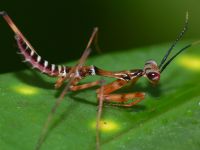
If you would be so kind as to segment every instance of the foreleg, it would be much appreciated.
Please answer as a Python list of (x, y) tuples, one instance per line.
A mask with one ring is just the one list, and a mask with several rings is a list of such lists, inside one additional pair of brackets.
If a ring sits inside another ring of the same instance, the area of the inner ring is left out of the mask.
[[(144, 99), (145, 95), (145, 93), (141, 92), (130, 93), (122, 94), (110, 94), (113, 92), (121, 88), (128, 83), (127, 81), (118, 79), (118, 80), (115, 81), (111, 83), (104, 86), (103, 87), (103, 98), (105, 102), (114, 102), (117, 104), (112, 104), (118, 106), (130, 107), (137, 104), (138, 103)], [(100, 91), (98, 88), (97, 93), (97, 97), (101, 96), (100, 95)], [(136, 99), (135, 101), (128, 103), (129, 100), (133, 100), (131, 99)]]

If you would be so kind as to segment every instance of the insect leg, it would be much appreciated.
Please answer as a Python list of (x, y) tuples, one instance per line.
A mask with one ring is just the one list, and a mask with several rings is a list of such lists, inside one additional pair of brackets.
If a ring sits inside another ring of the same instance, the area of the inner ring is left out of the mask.
[[(128, 83), (127, 81), (118, 79), (118, 80), (115, 81), (106, 85), (105, 85), (103, 89), (104, 89), (103, 94), (104, 92), (103, 98), (104, 96), (104, 101), (109, 102), (114, 102), (119, 103), (119, 104), (113, 104), (114, 105), (119, 106), (130, 107), (138, 103), (144, 99), (145, 93), (139, 92), (132, 93), (120, 94), (110, 94), (113, 92), (121, 88)], [(137, 98), (136, 100), (130, 103), (122, 104), (120, 104), (120, 103), (128, 102), (129, 100), (134, 99)], [(98, 88), (97, 93), (97, 97), (101, 96), (100, 95), (100, 91)], [(133, 82), (137, 82), (135, 81), (137, 80), (133, 81)]]
[(92, 82), (80, 85), (71, 85), (70, 90), (72, 91), (76, 91), (86, 89), (100, 84), (101, 81), (96, 81)]
[[(111, 104), (117, 106), (131, 107), (135, 105), (144, 99), (145, 93), (141, 92), (134, 92), (136, 93), (132, 93), (116, 94), (112, 94), (104, 95), (104, 100), (110, 102), (116, 102), (119, 104)], [(128, 102), (126, 101), (130, 100), (132, 99), (136, 99), (135, 101), (128, 103), (124, 104), (124, 102)], [(123, 104), (120, 104), (121, 103)]]
[(63, 84), (65, 80), (69, 79), (70, 78), (63, 77), (59, 77), (56, 81), (55, 85), (53, 86), (57, 89), (60, 88)]
[(103, 111), (103, 93), (104, 89), (103, 91), (104, 86), (103, 85), (104, 81), (102, 79), (99, 84), (101, 85), (100, 90), (99, 88), (99, 93), (98, 102), (99, 102), (97, 115), (96, 122), (96, 150), (100, 150), (100, 143), (101, 145), (100, 137), (101, 119)]
[(41, 147), (45, 139), (46, 139), (47, 133), (49, 131), (49, 127), (52, 121), (53, 117), (61, 103), (64, 99), (64, 96), (70, 91), (70, 87), (73, 83), (74, 84), (76, 77), (75, 78), (74, 74), (80, 67), (81, 66), (82, 66), (89, 55), (90, 53), (90, 49), (85, 49), (85, 50), (82, 55), (78, 62), (78, 63), (75, 67), (70, 70), (69, 75), (72, 74), (74, 75), (70, 76), (66, 76), (66, 78), (70, 80), (68, 82), (64, 89), (60, 95), (57, 99), (48, 115), (47, 120), (45, 122), (40, 135), (38, 140), (36, 146), (35, 150), (39, 150)]
[[(103, 90), (104, 95), (105, 95), (109, 94), (121, 88), (128, 83), (127, 81), (119, 79), (118, 79), (115, 81), (110, 83), (103, 86), (104, 88), (103, 87), (104, 91)], [(97, 89), (96, 93), (97, 91), (97, 96), (99, 94), (100, 90), (101, 89)]]
[[(84, 55), (83, 53), (82, 57), (83, 55), (82, 59), (80, 59), (77, 65), (71, 69), (70, 73), (66, 76), (62, 77), (59, 77), (57, 81), (56, 80), (55, 88), (57, 88), (61, 87), (65, 80), (66, 80), (70, 79), (72, 75), (70, 74), (72, 73), (76, 73), (76, 71), (78, 71), (80, 67), (82, 67), (85, 62), (87, 58), (87, 55)], [(86, 51), (90, 50), (88, 51), (90, 51), (91, 44), (94, 42), (96, 43), (98, 30), (98, 27), (95, 27), (93, 30), (93, 31), (90, 37), (86, 47), (85, 50)]]

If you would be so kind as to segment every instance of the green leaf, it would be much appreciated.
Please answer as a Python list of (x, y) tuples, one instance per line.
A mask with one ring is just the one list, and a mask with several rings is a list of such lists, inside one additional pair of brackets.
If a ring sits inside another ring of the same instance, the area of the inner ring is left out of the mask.
[[(161, 82), (155, 87), (149, 84), (147, 80), (142, 78), (133, 86), (127, 86), (120, 92), (132, 92), (137, 91), (146, 92), (146, 98), (139, 104), (131, 108), (125, 108), (109, 106), (105, 104), (103, 110), (101, 136), (101, 149), (106, 150), (110, 149), (119, 150), (154, 150), (167, 149), (196, 150), (200, 148), (200, 142), (199, 138), (200, 132), (200, 84), (199, 80), (200, 70), (200, 54), (199, 47), (196, 46), (189, 49), (178, 57), (168, 67), (161, 76)], [(44, 123), (47, 118), (49, 112), (61, 90), (54, 90), (53, 85), (56, 80), (30, 69), (24, 71), (5, 74), (0, 75), (0, 150), (25, 150), (34, 149)], [(95, 127), (97, 108), (97, 100), (95, 92), (95, 87), (91, 89), (69, 93), (58, 109), (46, 139), (42, 146), (42, 150), (62, 150), (71, 149), (69, 150), (81, 149), (88, 150), (95, 149)], [(162, 45), (145, 47), (132, 50), (116, 52), (94, 57), (88, 59), (87, 64), (92, 64), (104, 69), (113, 71), (142, 68), (146, 60), (151, 59), (155, 59), (159, 63), (169, 46), (167, 43)], [(95, 81), (101, 77), (87, 77), (83, 82)], [(183, 41), (177, 49), (186, 44)], [(106, 79), (106, 83), (114, 80), (112, 79)], [(73, 62), (67, 65), (74, 65), (76, 62)]]

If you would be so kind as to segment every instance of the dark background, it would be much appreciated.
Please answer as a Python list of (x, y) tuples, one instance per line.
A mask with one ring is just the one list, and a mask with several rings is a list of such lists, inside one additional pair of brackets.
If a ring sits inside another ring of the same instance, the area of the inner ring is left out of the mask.
[[(55, 1), (45, 0), (11, 0), (1, 0), (0, 5), (0, 9), (7, 11), (20, 29), (42, 57), (54, 63), (59, 63), (71, 61), (79, 58), (85, 46), (92, 31), (93, 27), (97, 26), (100, 28), (99, 39), (99, 43), (104, 53), (108, 53), (112, 51), (129, 50), (127, 49), (166, 42), (172, 42), (183, 27), (186, 11), (189, 11), (189, 30), (184, 39), (200, 39), (200, 0), (170, 0), (166, 1), (156, 0), (122, 0), (87, 0), (81, 1), (73, 0), (59, 0)], [(1, 17), (0, 22), (0, 73), (9, 72), (26, 68), (26, 65), (22, 63), (20, 58), (16, 53), (17, 49), (13, 34), (3, 19)]]

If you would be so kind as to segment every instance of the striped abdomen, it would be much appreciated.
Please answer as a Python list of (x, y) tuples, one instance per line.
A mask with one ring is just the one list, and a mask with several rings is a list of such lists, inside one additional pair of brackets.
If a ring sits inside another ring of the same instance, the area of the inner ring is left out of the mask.
[(70, 67), (63, 66), (52, 64), (51, 64), (46, 60), (42, 59), (41, 56), (40, 56), (26, 44), (26, 43), (20, 36), (16, 35), (15, 37), (17, 41), (18, 46), (22, 55), (24, 56), (25, 62), (26, 62), (30, 63), (32, 67), (37, 69), (42, 72), (50, 76), (66, 76), (66, 75), (69, 71), (72, 68)]

